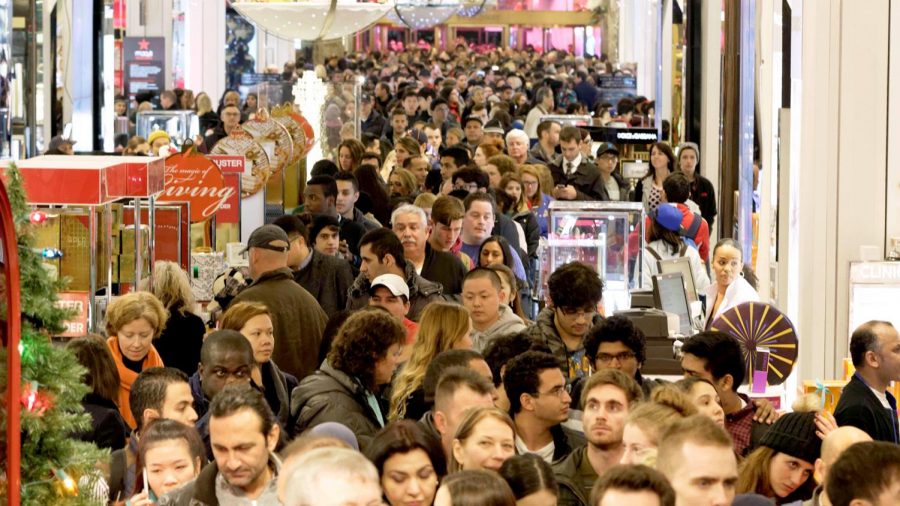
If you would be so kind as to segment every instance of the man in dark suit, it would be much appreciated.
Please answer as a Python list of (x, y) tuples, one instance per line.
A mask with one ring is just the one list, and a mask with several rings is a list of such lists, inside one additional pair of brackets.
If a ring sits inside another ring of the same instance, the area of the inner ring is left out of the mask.
[(558, 160), (549, 166), (550, 171), (554, 181), (555, 187), (552, 194), (554, 198), (562, 200), (604, 200), (605, 191), (599, 170), (596, 166), (584, 160), (579, 147), (581, 135), (577, 127), (567, 126), (560, 131), (560, 146), (562, 155)]
[(834, 413), (835, 419), (839, 426), (850, 425), (861, 429), (875, 440), (898, 444), (898, 423), (896, 398), (887, 390), (892, 381), (900, 381), (900, 335), (890, 322), (882, 321), (870, 321), (863, 324), (853, 332), (850, 342), (850, 354), (856, 372), (843, 390)]

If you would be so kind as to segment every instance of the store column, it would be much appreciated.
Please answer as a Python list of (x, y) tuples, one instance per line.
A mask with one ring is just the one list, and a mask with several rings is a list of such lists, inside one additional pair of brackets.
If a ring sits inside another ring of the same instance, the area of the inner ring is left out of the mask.
[(225, 2), (202, 0), (187, 0), (188, 6), (185, 10), (185, 87), (194, 91), (195, 95), (201, 91), (206, 92), (215, 104), (224, 91), (226, 70), (225, 53), (225, 7)]
[(847, 356), (849, 335), (849, 261), (859, 260), (861, 246), (875, 246), (879, 253), (885, 249), (888, 144), (888, 52), (891, 11), (888, 0), (835, 0), (828, 2), (809, 0), (792, 2), (790, 146), (789, 172), (789, 186), (781, 191), (780, 213), (787, 213), (787, 230), (780, 230), (779, 246), (787, 274), (778, 302), (797, 326), (800, 339), (799, 378), (841, 378), (840, 360)]

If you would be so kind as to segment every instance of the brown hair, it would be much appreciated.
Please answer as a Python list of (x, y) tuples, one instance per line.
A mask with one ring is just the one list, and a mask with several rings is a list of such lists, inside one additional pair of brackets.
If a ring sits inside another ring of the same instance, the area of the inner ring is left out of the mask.
[[(512, 433), (513, 439), (516, 437), (516, 428), (514, 423), (508, 414), (495, 407), (477, 407), (467, 410), (459, 424), (454, 435), (453, 439), (463, 444), (467, 439), (473, 435), (475, 429), (480, 422), (488, 418), (493, 418), (508, 425)], [(462, 471), (461, 464), (456, 460), (455, 456), (451, 450), (449, 469), (450, 473)]]
[(522, 182), (521, 177), (515, 172), (509, 172), (502, 176), (499, 187), (499, 191), (505, 192), (507, 185), (511, 182), (515, 182), (520, 186), (521, 192), (518, 200), (514, 202), (512, 211), (517, 213), (522, 212), (526, 212), (529, 210), (526, 201), (524, 185)]
[(623, 391), (629, 404), (630, 405), (643, 399), (643, 393), (640, 387), (634, 379), (634, 378), (617, 369), (604, 369), (596, 372), (588, 378), (583, 388), (580, 403), (583, 406), (589, 394), (594, 388), (604, 385), (611, 385), (617, 387)]
[(154, 265), (154, 274), (152, 278), (147, 278), (141, 282), (141, 289), (152, 293), (163, 305), (170, 312), (177, 311), (183, 315), (192, 310), (195, 302), (189, 279), (185, 271), (181, 269), (180, 265), (171, 261), (156, 261)]
[(539, 207), (542, 203), (544, 191), (543, 176), (542, 172), (537, 166), (529, 164), (523, 164), (519, 169), (520, 182), (524, 173), (533, 176), (537, 181), (538, 185), (534, 198), (530, 198), (526, 195), (524, 183), (522, 184), (522, 188), (523, 199), (533, 207)]
[(156, 296), (148, 292), (132, 292), (113, 300), (108, 307), (106, 317), (106, 331), (109, 336), (115, 336), (122, 327), (139, 319), (145, 319), (154, 329), (154, 339), (160, 336), (165, 327), (168, 316), (168, 312)]
[(397, 318), (382, 310), (363, 310), (350, 316), (340, 329), (327, 356), (328, 363), (334, 368), (358, 379), (371, 391), (375, 389), (374, 366), (376, 361), (385, 357), (388, 350), (392, 345), (405, 343), (406, 337), (406, 330)]
[(658, 497), (660, 506), (674, 506), (676, 498), (674, 490), (665, 477), (658, 471), (644, 465), (616, 465), (607, 470), (595, 483), (591, 493), (590, 506), (599, 506), (608, 490), (647, 491), (654, 493)]
[(456, 197), (446, 196), (439, 196), (432, 205), (431, 219), (434, 223), (438, 223), (449, 227), (452, 221), (463, 219), (465, 215), (465, 209), (462, 201)]
[(746, 457), (739, 467), (738, 472), (738, 480), (736, 484), (736, 493), (755, 493), (771, 498), (775, 498), (778, 504), (784, 504), (799, 499), (807, 499), (811, 497), (816, 487), (816, 483), (811, 474), (802, 485), (785, 498), (777, 497), (771, 486), (771, 478), (769, 473), (771, 460), (780, 452), (766, 446), (760, 446)]
[(136, 153), (136, 148), (142, 144), (148, 143), (146, 138), (139, 136), (132, 136), (129, 140), (127, 145), (123, 151), (123, 155), (131, 155)]
[(91, 389), (91, 393), (112, 402), (117, 402), (120, 385), (120, 379), (114, 359), (109, 348), (101, 336), (94, 334), (90, 334), (71, 340), (66, 346), (75, 356), (79, 363), (87, 369), (82, 381)]
[(494, 156), (502, 153), (502, 149), (498, 146), (496, 142), (491, 140), (481, 142), (476, 149), (481, 149), (486, 159), (490, 159)]
[(418, 185), (416, 177), (409, 170), (401, 168), (394, 168), (388, 178), (395, 175), (400, 178), (401, 182), (407, 193), (405, 196), (410, 196), (415, 194), (418, 189)]
[(451, 506), (516, 506), (516, 500), (508, 484), (496, 472), (483, 470), (467, 470), (451, 474), (442, 481), (442, 487), (446, 487), (451, 497)]
[(257, 302), (238, 302), (230, 305), (223, 315), (221, 321), (220, 329), (228, 329), (240, 332), (249, 320), (257, 316), (266, 315), (272, 317), (271, 313), (265, 304)]
[(488, 163), (497, 167), (499, 172), (503, 177), (507, 174), (516, 172), (516, 163), (512, 158), (504, 154), (497, 154), (488, 158)]
[[(353, 163), (351, 170), (355, 170), (360, 164), (364, 154), (365, 154), (365, 147), (362, 142), (356, 139), (345, 139), (339, 144), (337, 152), (339, 156), (341, 148), (345, 147), (349, 150)], [(340, 166), (339, 159), (337, 161), (338, 169), (343, 170)]]

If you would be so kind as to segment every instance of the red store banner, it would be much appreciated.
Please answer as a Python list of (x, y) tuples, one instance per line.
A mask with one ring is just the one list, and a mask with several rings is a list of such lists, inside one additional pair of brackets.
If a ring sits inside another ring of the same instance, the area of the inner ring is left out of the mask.
[(232, 188), (226, 185), (222, 172), (216, 164), (204, 155), (198, 153), (193, 148), (186, 152), (173, 155), (166, 159), (165, 176), (165, 188), (163, 192), (158, 198), (158, 202), (190, 202), (190, 222), (195, 223), (206, 221), (216, 213), (224, 203), (228, 201), (234, 192)]

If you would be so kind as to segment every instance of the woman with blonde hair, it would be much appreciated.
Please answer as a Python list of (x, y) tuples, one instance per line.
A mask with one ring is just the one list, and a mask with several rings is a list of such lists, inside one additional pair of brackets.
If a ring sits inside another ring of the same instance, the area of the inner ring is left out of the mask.
[(652, 391), (649, 401), (640, 404), (629, 412), (625, 422), (622, 439), (624, 448), (620, 463), (628, 465), (641, 464), (655, 467), (656, 457), (656, 451), (662, 434), (670, 424), (697, 413), (696, 409), (690, 399), (677, 387), (670, 385), (662, 385)]
[(515, 443), (516, 433), (515, 424), (508, 414), (495, 407), (479, 407), (468, 410), (461, 421), (454, 436), (450, 458), (449, 472), (453, 473), (465, 470), (473, 470), (484, 469), (498, 472), (503, 463), (516, 453)]
[(180, 369), (189, 377), (197, 371), (200, 358), (200, 350), (206, 330), (203, 320), (192, 312), (195, 302), (188, 277), (178, 264), (168, 261), (157, 261), (154, 265), (154, 275), (151, 279), (142, 280), (141, 289), (152, 293), (163, 305), (169, 313), (164, 329), (153, 345), (166, 365)]
[(391, 173), (388, 180), (391, 197), (411, 197), (415, 198), (417, 194), (418, 184), (416, 179), (412, 172), (402, 168), (395, 168)]
[(282, 426), (286, 426), (290, 415), (290, 393), (299, 383), (297, 378), (281, 371), (271, 358), (275, 345), (274, 326), (270, 311), (265, 304), (254, 302), (238, 302), (230, 305), (222, 317), (221, 328), (238, 331), (247, 338), (251, 345), (256, 363), (251, 374), (252, 381), (263, 391), (266, 400)]
[(106, 330), (108, 337), (106, 343), (112, 354), (120, 376), (117, 404), (124, 419), (131, 429), (136, 428), (136, 422), (130, 408), (129, 398), (131, 386), (141, 371), (154, 367), (164, 367), (164, 363), (152, 342), (159, 337), (166, 325), (168, 314), (162, 303), (151, 293), (138, 291), (117, 298), (109, 304), (106, 315)]
[(423, 384), (427, 368), (439, 353), (452, 349), (471, 349), (472, 345), (471, 335), (472, 323), (467, 309), (459, 304), (448, 302), (433, 302), (426, 307), (420, 316), (416, 339), (412, 347), (410, 357), (393, 382), (389, 416), (389, 420), (413, 419), (418, 420), (429, 409), (425, 401)]

